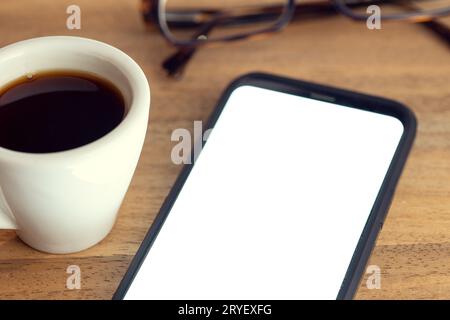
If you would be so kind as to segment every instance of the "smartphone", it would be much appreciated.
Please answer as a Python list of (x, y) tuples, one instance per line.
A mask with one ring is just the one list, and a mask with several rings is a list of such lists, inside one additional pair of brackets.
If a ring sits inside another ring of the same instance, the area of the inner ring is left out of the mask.
[(394, 101), (301, 81), (260, 73), (246, 75), (233, 82), (225, 91), (210, 119), (207, 128), (212, 128), (200, 154), (193, 165), (185, 165), (113, 297), (117, 299), (246, 299), (352, 299), (365, 270), (366, 264), (386, 215), (398, 180), (413, 142), (416, 130), (416, 119), (408, 108)]

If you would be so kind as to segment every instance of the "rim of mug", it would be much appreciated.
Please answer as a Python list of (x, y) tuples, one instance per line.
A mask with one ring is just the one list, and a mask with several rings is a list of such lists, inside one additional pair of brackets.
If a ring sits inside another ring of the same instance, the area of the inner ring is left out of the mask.
[[(125, 77), (129, 84), (131, 91), (131, 99), (128, 110), (125, 116), (119, 124), (105, 135), (87, 144), (74, 148), (61, 151), (46, 153), (33, 153), (17, 151), (0, 146), (0, 159), (4, 160), (13, 158), (15, 162), (51, 162), (56, 161), (60, 162), (64, 161), (71, 162), (80, 157), (88, 155), (113, 143), (119, 135), (128, 134), (125, 132), (143, 117), (145, 117), (147, 122), (150, 105), (150, 90), (148, 81), (141, 67), (129, 56), (121, 50), (106, 43), (96, 40), (83, 37), (71, 36), (45, 36), (19, 41), (0, 48), (0, 61), (3, 55), (17, 53), (19, 50), (23, 50), (27, 47), (31, 47), (37, 43), (47, 43), (50, 45), (69, 45), (77, 48), (76, 51), (80, 51), (80, 46), (90, 47), (91, 53), (95, 51), (102, 54), (102, 56), (107, 58), (112, 64), (121, 66), (120, 71)], [(89, 55), (89, 51), (84, 54)]]

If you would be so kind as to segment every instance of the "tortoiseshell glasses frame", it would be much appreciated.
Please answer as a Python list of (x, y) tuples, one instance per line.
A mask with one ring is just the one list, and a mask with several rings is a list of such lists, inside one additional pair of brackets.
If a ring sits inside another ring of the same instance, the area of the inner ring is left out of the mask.
[[(368, 18), (367, 14), (356, 13), (355, 8), (364, 7), (374, 4), (392, 4), (409, 10), (399, 13), (382, 15), (382, 20), (401, 20), (420, 23), (432, 31), (450, 46), (450, 28), (436, 20), (437, 18), (450, 15), (450, 7), (426, 11), (421, 11), (413, 6), (412, 1), (406, 0), (334, 0), (321, 2), (301, 3), (296, 4), (296, 0), (286, 0), (280, 4), (243, 7), (235, 7), (231, 15), (228, 10), (222, 10), (207, 8), (195, 8), (171, 10), (166, 9), (166, 0), (142, 0), (142, 12), (144, 20), (148, 25), (155, 25), (167, 41), (172, 45), (178, 48), (178, 51), (163, 62), (163, 67), (170, 76), (179, 76), (188, 62), (199, 47), (221, 42), (227, 42), (247, 39), (265, 35), (273, 34), (282, 30), (292, 20), (296, 20), (331, 15), (340, 13), (356, 21), (364, 21)], [(217, 38), (209, 37), (212, 31), (220, 25), (229, 25), (236, 26), (256, 23), (262, 21), (268, 21), (265, 27), (256, 30), (239, 32), (235, 34), (222, 36)], [(194, 30), (190, 39), (180, 39), (172, 34), (171, 29), (181, 30), (188, 29)]]

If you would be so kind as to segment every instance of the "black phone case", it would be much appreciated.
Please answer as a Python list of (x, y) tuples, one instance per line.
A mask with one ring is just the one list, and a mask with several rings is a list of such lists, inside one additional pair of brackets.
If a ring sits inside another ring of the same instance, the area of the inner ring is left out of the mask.
[[(333, 103), (345, 106), (392, 116), (400, 120), (404, 127), (404, 131), (367, 221), (355, 250), (336, 299), (352, 299), (357, 289), (372, 251), (378, 234), (381, 229), (394, 194), (395, 189), (413, 143), (416, 131), (417, 121), (411, 110), (399, 103), (391, 100), (307, 82), (261, 73), (252, 73), (243, 76), (232, 82), (221, 97), (217, 106), (210, 117), (207, 128), (213, 128), (221, 113), (229, 97), (234, 90), (241, 86), (249, 85)], [(151, 247), (180, 192), (191, 170), (193, 165), (185, 165), (168, 195), (123, 278), (112, 299), (123, 299), (127, 291)]]

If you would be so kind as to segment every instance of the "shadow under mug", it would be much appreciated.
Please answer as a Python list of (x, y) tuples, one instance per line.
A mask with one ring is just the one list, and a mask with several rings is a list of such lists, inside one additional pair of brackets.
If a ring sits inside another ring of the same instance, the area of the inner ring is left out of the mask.
[(141, 69), (131, 58), (121, 51), (104, 43), (84, 38), (61, 36), (53, 36), (32, 39), (19, 42), (0, 49), (0, 88), (25, 75), (54, 70), (80, 71), (90, 73), (109, 80), (120, 90), (125, 100), (126, 108), (124, 119), (116, 128), (96, 141), (74, 149), (60, 152), (37, 154), (19, 152), (0, 147), (0, 229), (15, 229), (18, 235), (25, 243), (38, 250), (51, 253), (70, 253), (87, 249), (102, 240), (112, 229), (120, 206), (127, 190), (136, 167), (146, 134), (150, 104), (150, 90), (146, 77)]

